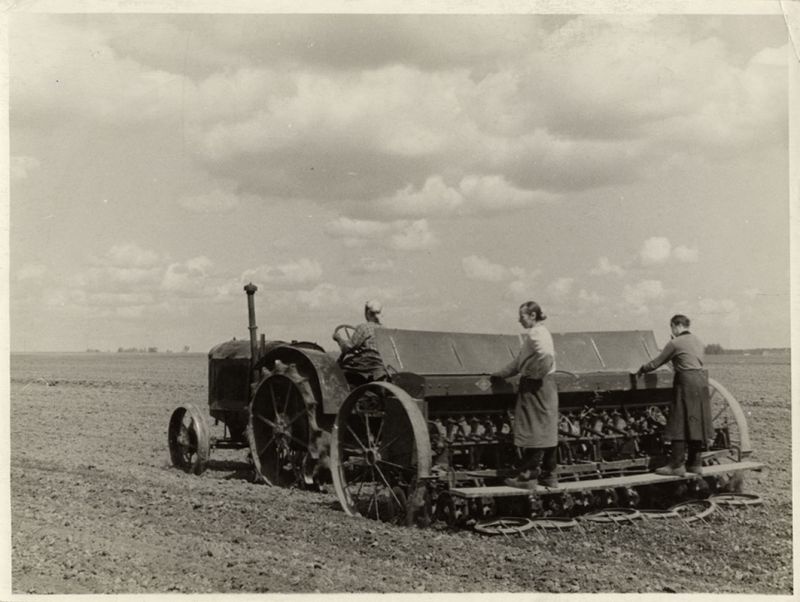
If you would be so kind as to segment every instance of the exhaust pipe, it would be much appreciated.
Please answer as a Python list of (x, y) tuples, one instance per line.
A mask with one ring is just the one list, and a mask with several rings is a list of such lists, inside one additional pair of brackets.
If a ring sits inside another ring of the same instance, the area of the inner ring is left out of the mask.
[(251, 282), (244, 286), (244, 290), (247, 295), (249, 332), (250, 344), (250, 356), (251, 370), (257, 359), (257, 328), (255, 315), (254, 296), (258, 287)]

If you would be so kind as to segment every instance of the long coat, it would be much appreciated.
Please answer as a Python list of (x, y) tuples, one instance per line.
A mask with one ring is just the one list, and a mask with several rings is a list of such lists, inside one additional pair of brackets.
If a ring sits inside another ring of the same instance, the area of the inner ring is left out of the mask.
[(699, 441), (707, 443), (714, 438), (707, 374), (702, 370), (676, 371), (673, 382), (673, 389), (674, 397), (664, 434), (665, 440), (680, 440)]
[(553, 374), (549, 374), (540, 379), (535, 379), (524, 377), (520, 379), (519, 388), (514, 414), (514, 444), (519, 447), (528, 448), (544, 448), (555, 447), (558, 442), (558, 395), (555, 380)]

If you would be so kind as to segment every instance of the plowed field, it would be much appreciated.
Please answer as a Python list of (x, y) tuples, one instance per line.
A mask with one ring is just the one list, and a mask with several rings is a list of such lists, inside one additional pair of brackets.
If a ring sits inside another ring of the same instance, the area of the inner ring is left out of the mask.
[(714, 515), (705, 523), (650, 522), (623, 526), (588, 524), (582, 529), (531, 537), (486, 537), (468, 530), (452, 531), (440, 524), (426, 529), (399, 527), (345, 516), (333, 494), (285, 490), (250, 483), (244, 451), (215, 452), (209, 470), (201, 476), (190, 476), (170, 467), (166, 433), (170, 412), (182, 402), (205, 408), (207, 391), (205, 355), (31, 354), (11, 357), (11, 444), (12, 588), (15, 593), (298, 592), (723, 592), (791, 594), (792, 588), (790, 367), (788, 357), (713, 357), (709, 372), (739, 399), (748, 416), (756, 459), (769, 467), (748, 477), (746, 490), (760, 494), (766, 503), (727, 517)]

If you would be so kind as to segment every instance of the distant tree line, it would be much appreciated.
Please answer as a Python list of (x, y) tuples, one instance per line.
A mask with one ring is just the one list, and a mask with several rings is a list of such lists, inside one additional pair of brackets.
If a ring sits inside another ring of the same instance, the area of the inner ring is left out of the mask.
[(758, 355), (777, 354), (789, 353), (791, 348), (761, 348), (739, 349), (724, 349), (723, 346), (717, 343), (713, 343), (705, 346), (704, 350), (706, 355), (720, 355), (727, 354), (731, 355), (742, 354)]
[(117, 351), (119, 353), (158, 353), (158, 347), (136, 348), (134, 347), (128, 348), (119, 347)]
[[(135, 347), (120, 347), (117, 349), (117, 353), (159, 353), (158, 347), (137, 348)], [(190, 346), (186, 345), (183, 348), (183, 353), (188, 353), (190, 350)], [(92, 352), (99, 353), (101, 350), (93, 349), (87, 349), (86, 352)], [(172, 349), (167, 349), (165, 353), (173, 353)]]

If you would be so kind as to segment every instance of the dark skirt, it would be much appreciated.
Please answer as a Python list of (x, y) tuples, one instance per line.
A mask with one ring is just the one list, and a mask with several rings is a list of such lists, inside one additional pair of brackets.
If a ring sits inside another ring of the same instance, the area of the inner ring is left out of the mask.
[(558, 440), (558, 396), (556, 384), (553, 375), (548, 375), (541, 379), (521, 378), (514, 416), (514, 444), (519, 447), (530, 448), (541, 448), (556, 447)]
[(664, 434), (666, 440), (700, 441), (706, 444), (714, 438), (714, 430), (713, 426), (707, 376), (703, 370), (690, 370), (675, 373), (673, 384), (674, 398)]

